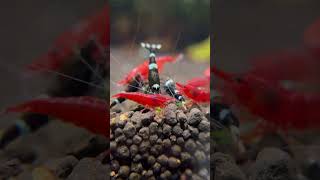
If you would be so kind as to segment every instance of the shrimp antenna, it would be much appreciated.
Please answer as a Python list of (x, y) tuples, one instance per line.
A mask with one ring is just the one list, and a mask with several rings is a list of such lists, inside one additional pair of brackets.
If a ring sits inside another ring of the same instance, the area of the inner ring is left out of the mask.
[(150, 52), (150, 54), (151, 56), (151, 53), (155, 53), (156, 51), (161, 49), (162, 45), (160, 44), (153, 44), (145, 43), (141, 42), (141, 47), (142, 47), (146, 49)]

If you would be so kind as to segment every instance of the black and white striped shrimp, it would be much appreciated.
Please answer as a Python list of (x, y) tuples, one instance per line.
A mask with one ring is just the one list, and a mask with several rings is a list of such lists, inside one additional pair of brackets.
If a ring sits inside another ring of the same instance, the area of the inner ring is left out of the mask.
[(173, 97), (179, 101), (185, 101), (184, 97), (183, 97), (179, 91), (179, 90), (176, 89), (174, 81), (172, 79), (168, 79), (165, 83), (164, 86), (164, 90), (165, 88), (166, 93)]
[(160, 86), (160, 80), (158, 66), (156, 60), (156, 51), (160, 49), (162, 45), (158, 44), (153, 44), (145, 43), (141, 43), (141, 46), (149, 51), (149, 60), (148, 77), (149, 87), (153, 93), (157, 93), (157, 94), (161, 93)]

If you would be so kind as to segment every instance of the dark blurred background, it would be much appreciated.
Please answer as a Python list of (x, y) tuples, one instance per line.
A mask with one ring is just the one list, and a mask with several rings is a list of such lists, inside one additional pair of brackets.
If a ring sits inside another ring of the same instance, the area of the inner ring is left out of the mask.
[[(35, 75), (29, 78), (25, 73), (25, 66), (38, 57), (46, 53), (53, 44), (54, 40), (62, 33), (70, 28), (84, 18), (100, 10), (106, 2), (105, 0), (85, 1), (87, 0), (72, 0), (68, 1), (60, 0), (56, 1), (46, 0), (42, 0), (22, 1), (15, 0), (11, 1), (2, 1), (0, 8), (0, 23), (1, 21), (0, 36), (1, 41), (0, 48), (0, 80), (1, 84), (0, 95), (0, 110), (10, 105), (14, 105), (38, 96), (43, 93), (50, 84), (51, 76)], [(17, 151), (22, 153), (24, 152), (35, 151), (38, 155), (36, 163), (42, 162), (53, 157), (61, 157), (72, 144), (83, 141), (83, 139), (89, 137), (88, 133), (84, 130), (59, 121), (54, 121), (34, 134), (20, 138), (16, 141), (8, 146), (9, 150)], [(18, 118), (18, 113), (8, 116), (1, 115), (0, 120), (0, 133), (6, 127), (14, 123)], [(3, 161), (3, 151), (0, 149), (0, 160)]]
[(248, 68), (248, 58), (259, 54), (285, 48), (290, 48), (301, 47), (303, 42), (303, 32), (305, 28), (313, 22), (316, 18), (320, 16), (320, 1), (316, 0), (244, 0), (240, 1), (232, 0), (217, 0), (213, 1), (212, 8), (213, 13), (212, 20), (214, 32), (215, 57), (214, 62), (218, 67), (222, 67), (226, 70), (233, 71), (241, 71)]
[[(42, 0), (22, 1), (14, 0), (12, 1), (5, 1), (1, 3), (0, 10), (0, 23), (1, 21), (0, 36), (1, 41), (0, 48), (0, 80), (2, 84), (1, 86), (0, 101), (0, 108), (2, 108), (10, 103), (14, 100), (21, 100), (21, 98), (30, 98), (26, 96), (34, 95), (40, 92), (42, 87), (47, 85), (42, 82), (36, 82), (32, 83), (32, 79), (28, 78), (29, 82), (24, 82), (21, 78), (24, 66), (29, 63), (34, 59), (47, 52), (52, 45), (53, 41), (63, 32), (67, 30), (81, 19), (91, 14), (101, 8), (106, 1), (104, 0), (87, 1), (83, 0), (59, 1)], [(27, 87), (31, 88), (27, 93), (22, 91)], [(36, 86), (40, 88), (31, 87)]]
[[(209, 26), (210, 0), (195, 0), (179, 1), (165, 0), (161, 1), (153, 0), (135, 0), (131, 1), (121, 0), (111, 0), (110, 3), (112, 12), (111, 13), (111, 44), (114, 45), (132, 41), (134, 40), (138, 42), (147, 40), (151, 38), (164, 43), (165, 42), (167, 47), (171, 46), (175, 49), (181, 49), (193, 43), (198, 42), (207, 38), (210, 31)], [(179, 38), (179, 41), (176, 45), (177, 38)]]

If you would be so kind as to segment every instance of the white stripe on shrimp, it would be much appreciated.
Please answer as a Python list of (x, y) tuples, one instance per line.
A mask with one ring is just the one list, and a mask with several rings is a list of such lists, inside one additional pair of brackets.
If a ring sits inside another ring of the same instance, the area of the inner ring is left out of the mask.
[(152, 88), (157, 89), (161, 88), (160, 87), (160, 85), (158, 84), (154, 84), (152, 87)]
[(149, 70), (156, 69), (158, 69), (158, 67), (156, 63), (152, 63), (150, 64), (149, 65)]

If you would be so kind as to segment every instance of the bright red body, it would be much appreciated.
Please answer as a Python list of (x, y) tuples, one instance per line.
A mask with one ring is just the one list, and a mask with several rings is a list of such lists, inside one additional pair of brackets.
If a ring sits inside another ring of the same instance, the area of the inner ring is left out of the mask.
[(190, 80), (187, 81), (187, 84), (190, 86), (197, 87), (201, 87), (207, 89), (211, 88), (210, 87), (210, 79), (207, 77), (197, 77), (195, 78), (194, 78)]
[(109, 118), (108, 103), (102, 100), (92, 97), (70, 97), (66, 98), (49, 98), (37, 99), (31, 100), (19, 105), (12, 107), (7, 108), (5, 112), (19, 112), (24, 113), (26, 112), (43, 114), (51, 116), (76, 125), (84, 128), (92, 132), (103, 135), (109, 138), (109, 125), (110, 123)]
[[(245, 107), (252, 114), (260, 117), (282, 129), (294, 128), (298, 129), (313, 128), (319, 127), (320, 125), (319, 121), (320, 117), (319, 109), (320, 105), (320, 94), (300, 93), (287, 90), (273, 84), (268, 81), (251, 74), (242, 75), (241, 77), (236, 78), (224, 72), (218, 70), (214, 68), (213, 73), (219, 78), (223, 79), (225, 83), (221, 89), (223, 92), (231, 92), (234, 98), (232, 99), (234, 104)], [(231, 95), (226, 93), (226, 97)]]
[[(136, 67), (127, 74), (125, 78), (118, 82), (119, 85), (125, 85), (131, 82), (133, 78), (140, 74), (143, 80), (147, 80), (148, 79), (149, 65), (149, 60), (145, 60), (144, 62)], [(178, 59), (179, 59), (180, 54), (179, 56), (165, 56), (157, 57), (156, 60), (158, 67), (159, 74), (162, 71), (165, 63), (174, 62)]]
[(123, 93), (119, 93), (113, 96), (113, 98), (123, 98), (131, 100), (136, 102), (140, 104), (151, 108), (162, 107), (163, 107), (172, 101), (175, 101), (175, 99), (169, 96), (158, 94), (145, 94), (137, 92), (121, 92)]
[(209, 67), (204, 71), (204, 75), (209, 78), (210, 78), (210, 67)]
[(57, 39), (54, 43), (53, 47), (47, 53), (35, 60), (27, 68), (32, 71), (58, 70), (68, 61), (75, 55), (75, 49), (83, 47), (91, 40), (95, 40), (99, 47), (100, 46), (106, 49), (109, 45), (109, 25), (109, 8), (106, 4), (105, 7), (101, 11), (94, 15), (86, 19), (80, 23), (75, 25), (73, 28), (66, 32), (62, 33)]
[(263, 55), (261, 55), (252, 59), (252, 68), (249, 74), (254, 74), (262, 78), (267, 79), (276, 83), (280, 81), (286, 80), (299, 82), (310, 83), (319, 82), (320, 68), (320, 59), (315, 59), (312, 55), (305, 51), (294, 49), (296, 50), (284, 50)]
[(210, 90), (206, 90), (198, 88), (198, 87), (188, 85), (183, 85), (179, 83), (176, 83), (178, 90), (184, 94), (186, 96), (191, 99), (195, 102), (200, 103), (210, 103)]

